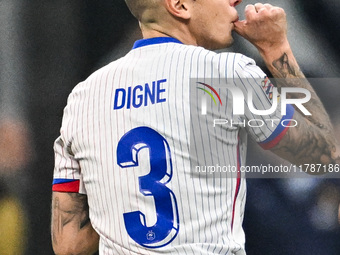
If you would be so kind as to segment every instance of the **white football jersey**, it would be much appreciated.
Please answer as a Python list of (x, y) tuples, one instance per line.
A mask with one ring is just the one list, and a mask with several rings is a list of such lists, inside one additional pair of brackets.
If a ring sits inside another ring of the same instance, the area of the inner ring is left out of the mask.
[[(214, 79), (233, 81), (231, 85), (253, 93), (254, 106), (258, 109), (270, 109), (272, 102), (272, 86), (264, 73), (255, 65), (254, 61), (240, 54), (228, 53), (218, 54), (200, 47), (184, 45), (172, 38), (153, 38), (138, 41), (126, 56), (107, 65), (76, 86), (69, 97), (64, 113), (60, 136), (55, 143), (55, 164), (53, 191), (84, 193), (88, 196), (91, 223), (100, 236), (100, 254), (203, 254), (245, 254), (245, 238), (242, 225), (246, 194), (245, 179), (241, 177), (240, 167), (245, 165), (246, 149), (246, 138), (248, 134), (266, 149), (276, 145), (288, 128), (278, 124), (263, 120), (264, 126), (242, 124), (250, 120), (272, 118), (280, 119), (293, 117), (292, 107), (283, 118), (278, 110), (269, 116), (255, 116), (247, 109), (244, 115), (237, 118), (235, 126), (219, 125), (211, 132), (211, 123), (196, 121), (201, 116), (191, 116), (190, 103), (190, 84), (194, 78), (207, 93)], [(217, 159), (220, 164), (236, 166), (238, 170), (233, 178), (220, 174), (196, 173), (193, 164), (197, 158), (192, 152), (199, 148), (204, 152), (204, 157)], [(231, 93), (219, 89), (216, 93), (221, 101), (220, 110), (231, 117), (232, 111)], [(200, 138), (209, 132), (209, 142), (204, 142)], [(212, 147), (217, 148), (212, 156)], [(248, 78), (244, 83), (240, 78)]]

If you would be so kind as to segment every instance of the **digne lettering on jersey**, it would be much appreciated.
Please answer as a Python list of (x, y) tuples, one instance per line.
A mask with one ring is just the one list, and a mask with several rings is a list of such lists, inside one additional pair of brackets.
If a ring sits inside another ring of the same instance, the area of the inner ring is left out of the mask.
[(115, 90), (114, 103), (113, 110), (118, 110), (124, 108), (129, 109), (134, 108), (138, 108), (144, 106), (166, 102), (165, 94), (166, 90), (164, 87), (167, 81), (166, 79), (161, 79), (163, 80), (152, 81), (152, 83), (146, 83), (143, 85), (139, 85), (131, 87), (126, 88), (119, 88)]

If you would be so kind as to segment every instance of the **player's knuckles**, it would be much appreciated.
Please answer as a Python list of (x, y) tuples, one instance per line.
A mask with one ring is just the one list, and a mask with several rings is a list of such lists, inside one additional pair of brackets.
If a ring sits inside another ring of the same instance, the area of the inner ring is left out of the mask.
[(263, 8), (259, 10), (258, 13), (260, 18), (265, 17), (263, 16), (268, 16), (269, 12), (269, 10), (265, 8)]
[(252, 4), (247, 4), (245, 7), (245, 11), (248, 11), (255, 10), (255, 6)]
[(273, 7), (270, 9), (269, 10), (272, 15), (281, 16), (285, 16), (285, 12), (283, 8), (277, 7)]
[(249, 6), (248, 4), (245, 8), (245, 13), (246, 17), (247, 15), (251, 15), (257, 12), (256, 11), (256, 10), (254, 5), (249, 4)]
[(285, 22), (286, 18), (286, 14), (284, 10), (281, 8), (275, 8), (274, 10), (273, 8), (270, 14), (272, 19), (277, 21), (284, 22)]
[(267, 9), (263, 8), (263, 9), (258, 10), (258, 12), (251, 16), (251, 21), (255, 22), (256, 23), (260, 22), (261, 23), (266, 21), (270, 15), (269, 11)]
[(271, 9), (273, 6), (271, 4), (267, 3), (265, 3), (264, 6), (266, 9)]
[(268, 21), (270, 22), (275, 20), (279, 20), (286, 17), (284, 16), (286, 15), (283, 9), (278, 7), (274, 7), (267, 9), (268, 8), (262, 9), (258, 12), (258, 17), (256, 17), (258, 20), (263, 21)]
[(255, 9), (249, 8), (245, 10), (245, 16), (246, 20), (253, 20), (255, 18), (257, 13), (256, 13)]
[(285, 14), (285, 12), (283, 8), (278, 7), (274, 7), (270, 10), (273, 12), (279, 14)]
[(253, 19), (257, 17), (256, 16), (260, 13), (259, 12), (263, 11), (263, 7), (262, 9), (258, 7), (255, 6), (257, 5), (247, 5), (245, 9), (245, 17), (248, 19), (249, 18)]
[(256, 6), (254, 7), (258, 10), (264, 8), (264, 5), (261, 3), (257, 3), (253, 5)]

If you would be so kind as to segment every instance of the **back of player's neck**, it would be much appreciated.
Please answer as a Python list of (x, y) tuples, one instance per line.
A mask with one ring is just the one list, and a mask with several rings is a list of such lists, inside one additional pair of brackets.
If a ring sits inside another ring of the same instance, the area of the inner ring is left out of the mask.
[(143, 37), (145, 39), (159, 37), (171, 37), (176, 39), (187, 45), (197, 45), (195, 40), (188, 33), (184, 33), (178, 28), (175, 30), (167, 30), (155, 24), (149, 25), (145, 25), (141, 24), (140, 26), (142, 31)]

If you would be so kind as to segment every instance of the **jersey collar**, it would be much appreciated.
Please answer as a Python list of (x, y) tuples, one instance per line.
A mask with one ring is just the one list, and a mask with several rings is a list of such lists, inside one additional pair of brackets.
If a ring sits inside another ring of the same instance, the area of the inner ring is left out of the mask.
[(156, 37), (154, 38), (142, 39), (135, 42), (133, 48), (134, 49), (145, 46), (157, 44), (166, 43), (177, 43), (181, 44), (183, 43), (174, 38), (170, 37)]

